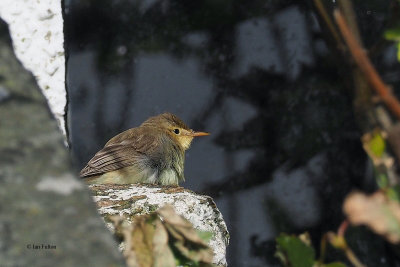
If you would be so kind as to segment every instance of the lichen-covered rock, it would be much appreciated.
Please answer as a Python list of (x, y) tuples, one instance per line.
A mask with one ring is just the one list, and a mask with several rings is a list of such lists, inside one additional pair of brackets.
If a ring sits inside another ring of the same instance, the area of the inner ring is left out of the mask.
[(13, 46), (17, 57), (27, 69), (33, 73), (43, 93), (46, 97), (51, 110), (58, 121), (60, 128), (65, 136), (66, 133), (64, 117), (67, 100), (65, 86), (65, 66), (64, 43), (62, 8), (62, 1), (58, 0), (24, 1), (25, 0), (0, 0), (0, 17), (9, 24), (10, 31), (13, 42)]
[[(213, 262), (218, 265), (226, 266), (226, 246), (228, 245), (229, 235), (225, 223), (221, 214), (212, 199), (208, 196), (200, 195), (181, 187), (168, 187), (145, 184), (124, 185), (103, 184), (105, 185), (90, 185), (90, 189), (93, 191), (94, 199), (97, 204), (100, 214), (104, 217), (106, 222), (108, 222), (111, 215), (122, 215), (128, 219), (133, 216), (147, 214), (154, 211), (168, 203), (172, 205), (178, 214), (183, 216), (192, 223), (195, 228), (202, 231), (208, 231), (213, 233), (213, 237), (209, 243), (214, 252), (214, 257)], [(113, 232), (113, 223), (106, 223)]]
[(97, 213), (87, 188), (73, 172), (68, 152), (63, 143), (63, 138), (54, 118), (51, 114), (45, 98), (38, 87), (31, 73), (25, 70), (14, 55), (6, 23), (0, 20), (0, 187), (0, 266), (97, 266), (125, 266), (123, 258), (114, 240)]

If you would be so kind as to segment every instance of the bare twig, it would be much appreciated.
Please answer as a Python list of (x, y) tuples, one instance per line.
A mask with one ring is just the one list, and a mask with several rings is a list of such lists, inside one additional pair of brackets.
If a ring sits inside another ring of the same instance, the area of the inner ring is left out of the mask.
[(319, 260), (318, 260), (321, 265), (324, 261), (326, 253), (327, 236), (326, 232), (322, 237), (320, 245), (320, 255)]
[(361, 262), (356, 256), (352, 250), (348, 247), (344, 250), (344, 251), (349, 261), (356, 267), (365, 267), (367, 266), (362, 263)]
[[(361, 263), (361, 262), (357, 257), (355, 254), (347, 244), (347, 242), (345, 242), (345, 247), (344, 245), (343, 249), (347, 257), (352, 264), (357, 267), (365, 267), (365, 265)], [(344, 220), (339, 227), (337, 232), (337, 236), (344, 239), (345, 237), (345, 233), (349, 225), (349, 221), (348, 220)]]
[(344, 220), (339, 227), (338, 230), (337, 234), (342, 237), (344, 237), (345, 232), (347, 229), (349, 225), (349, 221), (348, 220)]
[(341, 12), (348, 26), (353, 35), (358, 42), (358, 43), (362, 45), (361, 37), (359, 29), (357, 23), (356, 15), (354, 11), (353, 5), (351, 0), (337, 0), (338, 5)]
[(325, 8), (323, 2), (322, 4), (321, 0), (314, 0), (314, 4), (318, 11), (321, 17), (327, 26), (332, 35), (340, 49), (343, 49), (344, 45), (340, 36), (331, 18)]
[(359, 68), (363, 73), (366, 79), (372, 88), (377, 92), (381, 99), (395, 116), (400, 120), (400, 104), (396, 97), (392, 93), (390, 87), (385, 84), (373, 66), (366, 54), (364, 50), (356, 39), (353, 34), (350, 30), (342, 14), (339, 10), (335, 10), (334, 15), (336, 22), (338, 25), (344, 39), (356, 63)]
[[(344, 220), (339, 227), (337, 233), (331, 232), (326, 233), (323, 238), (321, 244), (321, 253), (322, 251), (325, 255), (325, 244), (324, 244), (326, 239), (329, 241), (332, 246), (343, 251), (345, 254), (347, 258), (351, 263), (353, 266), (358, 267), (366, 267), (357, 257), (355, 254), (348, 245), (346, 240), (345, 237), (345, 233), (349, 225), (349, 221), (348, 220)], [(319, 261), (322, 262), (322, 256)]]

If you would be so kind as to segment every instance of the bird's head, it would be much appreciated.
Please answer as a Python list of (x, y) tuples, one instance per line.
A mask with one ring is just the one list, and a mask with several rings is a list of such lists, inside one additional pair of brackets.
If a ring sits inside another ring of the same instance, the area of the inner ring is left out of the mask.
[(148, 126), (160, 128), (168, 133), (175, 140), (178, 142), (185, 151), (189, 148), (194, 137), (210, 135), (206, 132), (197, 132), (191, 129), (180, 119), (172, 113), (164, 113), (157, 116), (152, 117), (146, 120), (141, 126)]

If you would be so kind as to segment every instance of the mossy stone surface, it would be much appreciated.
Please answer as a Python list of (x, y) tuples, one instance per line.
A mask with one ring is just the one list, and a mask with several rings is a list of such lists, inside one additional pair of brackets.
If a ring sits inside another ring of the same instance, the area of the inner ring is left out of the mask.
[(33, 76), (26, 71), (14, 55), (6, 23), (0, 20), (0, 188), (0, 266), (126, 266), (115, 242), (99, 216), (86, 188), (73, 172), (68, 152), (63, 143), (63, 138), (48, 108), (47, 103), (40, 91)]

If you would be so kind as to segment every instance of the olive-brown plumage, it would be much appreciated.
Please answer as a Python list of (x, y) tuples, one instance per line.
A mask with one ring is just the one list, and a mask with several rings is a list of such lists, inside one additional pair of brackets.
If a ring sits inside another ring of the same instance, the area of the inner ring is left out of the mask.
[(202, 132), (196, 132), (192, 130), (181, 120), (176, 116), (170, 113), (165, 113), (152, 117), (147, 120), (138, 127), (127, 130), (110, 139), (106, 144), (88, 163), (80, 172), (80, 176), (84, 178), (89, 183), (115, 183), (119, 184), (136, 183), (153, 183), (165, 185), (175, 185), (184, 180), (184, 153), (189, 147), (194, 137), (208, 135), (208, 133)]

